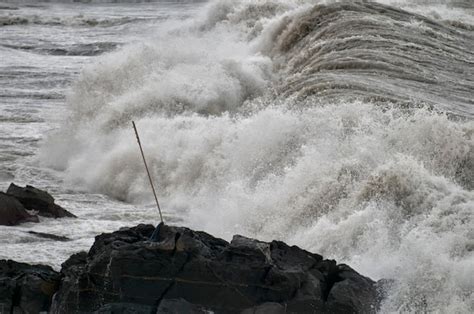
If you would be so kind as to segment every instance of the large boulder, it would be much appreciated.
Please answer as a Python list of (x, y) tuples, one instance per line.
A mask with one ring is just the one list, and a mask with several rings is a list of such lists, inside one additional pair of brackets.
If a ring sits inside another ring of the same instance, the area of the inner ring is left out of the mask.
[(21, 187), (11, 183), (6, 193), (13, 196), (21, 202), (26, 209), (38, 211), (38, 215), (46, 217), (56, 218), (69, 217), (77, 217), (66, 210), (59, 205), (55, 204), (54, 199), (48, 192), (41, 190), (29, 185), (25, 187)]
[(39, 313), (49, 310), (53, 294), (57, 291), (59, 284), (60, 274), (56, 272), (49, 266), (37, 265), (30, 265), (9, 260), (0, 260), (0, 313)]
[(29, 214), (21, 203), (15, 198), (0, 191), (0, 225), (4, 225), (11, 226), (26, 222), (40, 222), (37, 216)]
[(61, 272), (64, 277), (51, 309), (52, 313), (206, 313), (210, 311), (220, 313), (375, 313), (377, 296), (375, 282), (359, 274), (346, 265), (338, 265), (334, 260), (324, 260), (321, 256), (278, 241), (263, 242), (236, 235), (230, 243), (205, 233), (179, 227), (161, 226), (154, 242), (149, 240), (155, 228), (150, 225), (141, 225), (131, 228), (125, 228), (113, 233), (97, 236), (94, 244), (87, 255), (83, 254), (76, 255), (63, 264)]

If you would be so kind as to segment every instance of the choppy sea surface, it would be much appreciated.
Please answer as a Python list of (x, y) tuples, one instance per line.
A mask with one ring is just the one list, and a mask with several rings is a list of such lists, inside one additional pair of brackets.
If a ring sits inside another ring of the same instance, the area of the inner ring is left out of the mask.
[[(279, 239), (351, 265), (358, 271), (374, 279), (388, 279), (387, 294), (381, 313), (404, 312), (474, 313), (474, 2), (468, 0), (438, 1), (406, 1), (382, 0), (375, 2), (282, 0), (190, 1), (163, 2), (95, 1), (91, 3), (0, 1), (0, 189), (5, 190), (11, 182), (34, 185), (52, 192), (59, 204), (77, 215), (78, 219), (47, 219), (14, 227), (0, 226), (0, 258), (48, 264), (56, 268), (72, 253), (89, 248), (97, 234), (140, 223), (158, 223), (158, 216), (130, 121), (136, 121), (167, 223), (185, 225), (229, 240), (235, 233), (266, 240)], [(26, 231), (32, 230), (71, 237), (72, 242), (57, 242), (37, 238)]]

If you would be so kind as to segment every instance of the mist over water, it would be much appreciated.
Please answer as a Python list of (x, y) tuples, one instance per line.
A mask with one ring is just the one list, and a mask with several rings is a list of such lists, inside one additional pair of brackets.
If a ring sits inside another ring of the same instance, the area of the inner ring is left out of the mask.
[[(43, 140), (36, 155), (37, 165), (61, 183), (49, 183), (65, 195), (58, 184), (76, 192), (64, 198), (83, 221), (77, 224), (81, 237), (78, 247), (86, 249), (93, 235), (126, 224), (155, 221), (151, 195), (130, 121), (136, 121), (152, 175), (157, 184), (166, 219), (228, 239), (235, 233), (267, 240), (279, 239), (348, 264), (373, 279), (387, 279), (387, 295), (380, 312), (418, 312), (469, 313), (474, 311), (474, 235), (473, 230), (474, 179), (474, 39), (473, 6), (467, 1), (380, 1), (376, 3), (321, 1), (216, 1), (202, 7), (190, 18), (166, 18), (144, 37), (97, 57), (84, 67), (67, 98), (67, 119)], [(65, 248), (58, 253), (58, 263), (71, 252)], [(52, 232), (60, 223), (46, 227)]]

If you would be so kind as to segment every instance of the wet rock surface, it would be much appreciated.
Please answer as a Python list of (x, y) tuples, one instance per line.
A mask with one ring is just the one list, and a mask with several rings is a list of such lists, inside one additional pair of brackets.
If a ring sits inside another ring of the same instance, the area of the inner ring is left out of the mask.
[(359, 274), (348, 266), (331, 260), (324, 260), (321, 256), (278, 241), (263, 242), (236, 235), (230, 243), (205, 233), (180, 227), (161, 226), (154, 242), (149, 240), (155, 228), (150, 225), (140, 225), (132, 228), (125, 228), (113, 233), (99, 235), (88, 254), (82, 253), (76, 254), (63, 264), (61, 272), (63, 277), (59, 290), (55, 296), (51, 310), (52, 313), (78, 313), (82, 312), (111, 313), (205, 313), (209, 311), (220, 313), (371, 313), (376, 311), (377, 294), (375, 282)]
[(46, 217), (54, 218), (71, 217), (77, 217), (54, 202), (54, 198), (47, 192), (34, 187), (29, 185), (25, 187), (21, 187), (11, 183), (7, 191), (7, 194), (16, 198), (26, 209), (38, 211), (38, 215)]
[(0, 260), (0, 313), (37, 313), (49, 311), (53, 295), (58, 289), (60, 278), (60, 274), (54, 271), (51, 267), (42, 265), (30, 265), (9, 260)]
[(32, 231), (28, 231), (28, 235), (29, 234), (36, 236), (36, 237), (50, 240), (55, 241), (59, 241), (64, 242), (71, 241), (71, 239), (67, 237), (63, 236), (60, 236), (52, 234), (39, 232)]
[(0, 225), (12, 226), (27, 222), (39, 222), (39, 218), (35, 215), (31, 215), (17, 199), (7, 194), (0, 192)]

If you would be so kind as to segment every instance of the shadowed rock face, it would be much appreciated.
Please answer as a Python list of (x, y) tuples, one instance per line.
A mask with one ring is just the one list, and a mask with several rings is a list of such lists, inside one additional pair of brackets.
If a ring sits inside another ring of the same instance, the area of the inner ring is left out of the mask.
[(33, 210), (37, 210), (40, 216), (56, 218), (69, 217), (77, 217), (60, 206), (54, 203), (54, 198), (47, 192), (28, 185), (24, 188), (16, 185), (12, 182), (6, 193), (16, 198), (26, 209)]
[(60, 278), (60, 274), (56, 272), (49, 266), (37, 265), (30, 265), (9, 260), (0, 260), (0, 313), (38, 313), (44, 311), (48, 311), (50, 306), (52, 297), (58, 288)]
[(324, 260), (321, 256), (278, 241), (266, 243), (236, 235), (230, 243), (205, 233), (179, 227), (161, 226), (156, 242), (148, 241), (155, 227), (149, 225), (140, 225), (133, 228), (125, 228), (113, 233), (99, 235), (86, 258), (85, 254), (75, 255), (63, 264), (62, 273), (64, 277), (51, 309), (51, 313), (76, 313), (80, 312), (115, 313), (131, 311), (135, 313), (202, 313), (209, 311), (220, 313), (375, 313), (376, 290), (374, 281), (360, 275), (346, 265), (338, 265), (332, 260)]
[(4, 225), (11, 226), (26, 222), (40, 222), (37, 216), (29, 214), (21, 203), (15, 198), (0, 191), (0, 225)]

